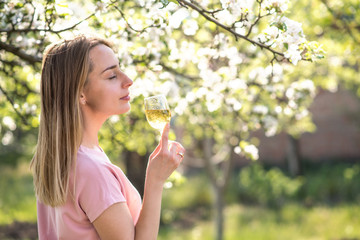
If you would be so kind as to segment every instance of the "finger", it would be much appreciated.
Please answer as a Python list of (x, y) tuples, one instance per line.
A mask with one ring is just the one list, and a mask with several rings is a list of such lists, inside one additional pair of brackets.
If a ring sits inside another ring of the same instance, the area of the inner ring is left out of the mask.
[(176, 155), (178, 150), (177, 149), (177, 144), (176, 146), (175, 142), (173, 142), (169, 145), (171, 146), (169, 148), (170, 154), (172, 157), (172, 158), (177, 160), (178, 159)]
[(154, 151), (150, 154), (149, 159), (153, 159), (153, 157), (157, 155), (159, 152), (161, 148), (161, 146), (162, 145), (158, 144)]
[(161, 148), (162, 149), (167, 149), (168, 147), (168, 137), (170, 129), (170, 125), (171, 124), (167, 123), (164, 128), (162, 134), (160, 142)]
[(170, 151), (172, 157), (178, 162), (182, 161), (182, 160), (184, 157), (185, 149), (181, 146), (182, 145), (176, 142), (171, 142), (169, 147), (169, 151)]
[(186, 150), (185, 149), (180, 143), (176, 142), (178, 150), (178, 152), (182, 152), (180, 153), (185, 154)]
[(177, 151), (181, 151), (183, 153), (186, 151), (184, 147), (178, 142), (170, 140), (168, 140), (168, 148), (170, 149), (171, 146), (175, 147)]
[(184, 154), (182, 152), (178, 152), (177, 154), (177, 158), (178, 156), (180, 163), (184, 158)]
[(169, 151), (171, 154), (176, 152), (177, 149), (176, 142), (172, 141), (169, 141), (168, 146)]
[(172, 146), (176, 147), (176, 153), (181, 152), (179, 153), (184, 154), (186, 151), (184, 147), (178, 142), (169, 140), (168, 143), (169, 141), (169, 148), (170, 150), (170, 146), (174, 145)]
[(170, 148), (171, 146), (175, 141), (171, 140), (168, 140), (168, 148), (170, 152)]
[(182, 161), (184, 157), (186, 151), (184, 147), (179, 143), (177, 145), (178, 149), (177, 147), (177, 154), (180, 158), (180, 161)]

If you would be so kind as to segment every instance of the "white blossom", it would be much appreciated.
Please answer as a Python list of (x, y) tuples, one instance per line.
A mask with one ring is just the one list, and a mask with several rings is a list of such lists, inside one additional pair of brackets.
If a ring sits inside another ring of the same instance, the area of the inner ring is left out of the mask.
[(230, 80), (228, 83), (228, 87), (233, 90), (245, 89), (247, 88), (247, 84), (246, 84), (245, 80), (237, 78), (236, 79)]
[(270, 26), (263, 31), (263, 35), (261, 35), (261, 40), (262, 42), (266, 42), (267, 44), (273, 46), (271, 47), (276, 47), (277, 45), (277, 39), (280, 34), (279, 29), (275, 26)]
[(271, 73), (272, 72), (268, 70), (261, 67), (260, 67), (253, 69), (249, 74), (249, 78), (255, 82), (261, 84), (259, 85), (264, 85), (268, 84), (269, 80), (269, 77)]
[(208, 90), (204, 87), (200, 87), (195, 93), (196, 97), (200, 99), (201, 98), (207, 94), (208, 92)]
[(109, 120), (111, 123), (115, 123), (119, 121), (120, 117), (119, 119), (119, 115), (114, 115), (110, 117)]
[(234, 148), (234, 152), (239, 155), (240, 155), (241, 151), (241, 148), (238, 146)]
[(15, 121), (9, 116), (5, 116), (3, 119), (3, 123), (7, 128), (8, 126), (9, 130), (14, 131), (16, 128), (17, 127)]
[(193, 19), (190, 19), (186, 21), (185, 20), (183, 26), (184, 34), (190, 36), (192, 36), (196, 34), (196, 32), (199, 28), (198, 24), (196, 23), (198, 22)]
[[(302, 24), (290, 19), (283, 16), (278, 16), (273, 19), (271, 23), (257, 38), (260, 42), (264, 43), (273, 48), (279, 47), (284, 52), (284, 56), (290, 60), (295, 66), (298, 61), (302, 59), (300, 45), (307, 43), (302, 29)], [(271, 5), (275, 2), (271, 1)], [(319, 54), (321, 51), (319, 49)]]
[(288, 49), (284, 54), (284, 56), (290, 60), (294, 65), (297, 65), (297, 62), (302, 59), (301, 55), (301, 51), (298, 49), (298, 45), (293, 44), (291, 45), (290, 45)]
[(276, 134), (278, 126), (278, 122), (277, 119), (272, 116), (268, 115), (266, 116), (265, 116), (263, 120), (264, 122), (265, 134), (267, 137), (274, 136)]
[(298, 106), (297, 102), (293, 100), (289, 100), (288, 105), (291, 109), (297, 109), (298, 107)]
[(188, 106), (188, 104), (186, 100), (187, 99), (180, 99), (178, 102), (178, 103), (174, 110), (178, 115), (182, 115), (184, 113)]
[(276, 106), (275, 108), (275, 112), (278, 114), (280, 114), (282, 111), (282, 107), (280, 106)]
[(266, 115), (268, 112), (268, 108), (266, 106), (262, 105), (257, 105), (253, 107), (253, 111), (254, 113), (258, 113), (264, 115)]
[(176, 29), (180, 27), (180, 25), (184, 19), (186, 19), (189, 15), (189, 11), (185, 8), (180, 8), (172, 14), (169, 18), (169, 24), (171, 27)]
[(285, 94), (287, 98), (292, 99), (294, 96), (295, 92), (294, 88), (291, 88), (287, 89)]
[(235, 111), (239, 111), (242, 107), (241, 101), (240, 103), (236, 98), (228, 98), (226, 99), (225, 100), (226, 104), (231, 105), (232, 105), (233, 110)]
[(257, 150), (256, 146), (252, 145), (248, 145), (244, 147), (244, 152), (247, 152), (245, 153), (250, 154), (251, 158), (251, 159), (256, 160), (259, 158), (258, 149)]
[(7, 131), (2, 138), (2, 144), (6, 146), (7, 145), (8, 145), (13, 142), (13, 133), (11, 131)]
[(237, 18), (243, 13), (251, 13), (254, 4), (254, 0), (220, 0), (223, 9), (228, 9), (235, 18)]
[(285, 12), (288, 8), (288, 0), (265, 0), (262, 5), (263, 8), (266, 9), (273, 9), (280, 10), (280, 12)]
[(283, 111), (286, 116), (290, 116), (293, 115), (293, 110), (288, 106), (287, 105), (284, 109), (284, 111)]
[(296, 121), (297, 119), (298, 121), (304, 118), (309, 115), (309, 111), (306, 109), (301, 109), (303, 110), (295, 114)]
[(149, 49), (144, 47), (139, 47), (134, 50), (132, 52), (133, 55), (140, 56), (147, 55)]
[(186, 96), (186, 99), (188, 103), (193, 103), (196, 99), (196, 94), (195, 96), (194, 92), (190, 91), (192, 92), (188, 92)]
[(216, 13), (216, 17), (223, 23), (227, 25), (231, 25), (232, 23), (236, 21), (236, 20), (235, 16), (231, 14), (228, 10), (223, 10), (221, 11), (220, 11)]

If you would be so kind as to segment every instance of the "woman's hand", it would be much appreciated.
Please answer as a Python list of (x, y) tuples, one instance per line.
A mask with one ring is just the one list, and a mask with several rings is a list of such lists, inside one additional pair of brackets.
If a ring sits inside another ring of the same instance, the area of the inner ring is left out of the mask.
[(179, 165), (183, 159), (185, 151), (184, 147), (180, 143), (173, 141), (169, 142), (168, 137), (171, 124), (167, 123), (164, 128), (162, 134), (159, 144), (150, 156), (147, 169), (147, 180), (155, 181), (157, 183), (163, 184), (173, 172)]

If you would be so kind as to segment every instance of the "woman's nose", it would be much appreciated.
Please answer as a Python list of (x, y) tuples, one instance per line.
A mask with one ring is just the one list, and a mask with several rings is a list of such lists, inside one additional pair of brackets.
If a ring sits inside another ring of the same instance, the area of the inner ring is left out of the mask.
[(123, 88), (129, 88), (133, 83), (133, 82), (128, 76), (124, 74), (125, 78), (125, 81), (123, 81)]

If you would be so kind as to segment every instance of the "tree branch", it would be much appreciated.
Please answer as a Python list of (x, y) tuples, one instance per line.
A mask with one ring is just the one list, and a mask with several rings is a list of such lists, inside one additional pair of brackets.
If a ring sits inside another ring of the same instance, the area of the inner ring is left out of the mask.
[(284, 54), (273, 49), (271, 47), (261, 43), (255, 41), (243, 35), (238, 33), (235, 31), (230, 27), (226, 26), (213, 17), (209, 16), (207, 13), (207, 11), (202, 8), (193, 2), (194, 1), (189, 2), (185, 0), (176, 0), (182, 5), (187, 6), (191, 8), (196, 11), (209, 21), (215, 24), (221, 28), (229, 32), (234, 35), (236, 39), (241, 38), (263, 49), (266, 49), (274, 54), (284, 57)]
[(15, 65), (16, 63), (11, 62), (0, 59), (0, 63), (1, 62), (6, 65), (11, 66), (11, 71), (12, 72), (7, 71), (5, 67), (0, 68), (0, 72), (2, 72), (9, 78), (14, 80), (15, 84), (15, 85), (19, 85), (23, 87), (26, 91), (26, 93), (24, 94), (19, 94), (16, 89), (16, 94), (18, 97), (22, 97), (24, 98), (30, 93), (35, 94), (39, 94), (39, 92), (37, 92), (30, 88), (28, 84), (26, 82), (19, 79), (15, 77), (16, 74), (14, 69), (12, 69), (13, 67), (18, 66), (22, 66), (19, 64)]
[(258, 15), (256, 19), (251, 25), (247, 34), (246, 33), (246, 37), (250, 37), (249, 36), (251, 33), (253, 28), (260, 20), (260, 19), (270, 15), (269, 13), (264, 15), (261, 15), (261, 3), (263, 2), (259, 2), (259, 8), (258, 12), (259, 11)]
[(211, 163), (214, 165), (216, 165), (222, 162), (224, 162), (224, 158), (225, 160), (228, 154), (230, 149), (229, 148), (228, 144), (225, 143), (221, 148), (215, 155), (211, 157)]
[(164, 69), (165, 70), (175, 75), (179, 76), (183, 78), (190, 79), (188, 80), (194, 81), (201, 80), (201, 78), (197, 76), (193, 76), (185, 74), (186, 73), (181, 73), (163, 63), (159, 62), (161, 63), (159, 63)]
[(26, 119), (17, 109), (16, 107), (15, 109), (15, 104), (13, 100), (14, 99), (11, 99), (7, 92), (0, 86), (0, 91), (4, 94), (6, 98), (10, 103), (12, 107), (15, 112), (20, 118), (24, 125), (25, 124), (27, 127), (29, 124)]
[(31, 65), (35, 65), (36, 63), (41, 62), (41, 58), (39, 57), (30, 55), (26, 53), (19, 48), (9, 44), (3, 43), (5, 42), (0, 42), (0, 50), (2, 49), (8, 52), (10, 52), (15, 55), (31, 64)]
[(70, 27), (59, 30), (55, 30), (49, 29), (49, 32), (56, 33), (56, 34), (59, 33), (70, 30), (74, 29), (75, 27), (79, 25), (83, 22), (86, 21), (92, 17), (95, 16), (95, 13), (92, 14), (87, 17), (83, 19), (71, 26)]
[(89, 19), (95, 15), (95, 13), (92, 14), (76, 23), (69, 27), (58, 30), (54, 30), (49, 27), (50, 28), (32, 28), (16, 29), (17, 28), (9, 29), (0, 29), (0, 32), (10, 33), (14, 33), (14, 32), (18, 33), (37, 32), (50, 32), (56, 34), (66, 31), (74, 29), (77, 26), (83, 22)]
[(334, 11), (329, 5), (327, 1), (328, 0), (321, 0), (321, 2), (322, 2), (333, 17), (341, 22), (346, 31), (354, 41), (355, 43), (360, 44), (360, 39), (357, 39), (353, 33), (350, 27), (349, 26), (348, 22), (347, 22), (342, 18), (339, 15), (339, 14)]
[(139, 33), (143, 33), (146, 29), (153, 27), (160, 27), (160, 25), (158, 24), (152, 24), (140, 30), (136, 29), (130, 24), (126, 18), (125, 14), (124, 13), (119, 7), (114, 5), (117, 2), (116, 1), (112, 2), (112, 3), (107, 6), (109, 6), (113, 5), (114, 8), (119, 12), (121, 16), (124, 20), (129, 28), (135, 32)]

